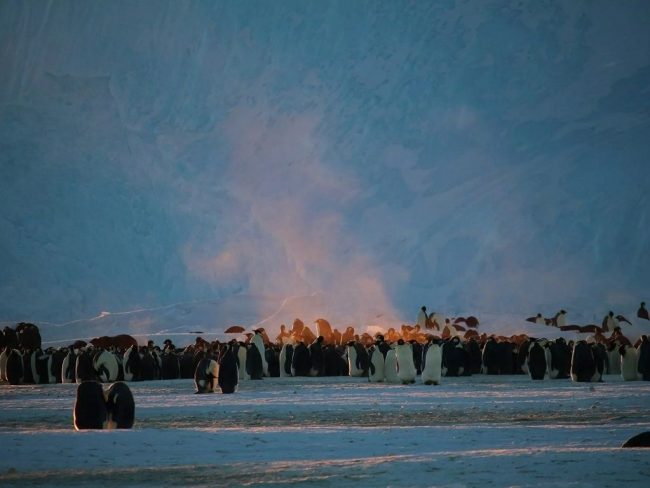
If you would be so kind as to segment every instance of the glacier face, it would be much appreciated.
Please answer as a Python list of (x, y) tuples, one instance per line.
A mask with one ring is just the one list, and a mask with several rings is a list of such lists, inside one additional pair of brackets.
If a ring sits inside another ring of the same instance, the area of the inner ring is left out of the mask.
[(650, 9), (645, 1), (613, 2), (397, 1), (280, 1), (1, 2), (0, 16), (0, 319), (62, 321), (99, 313), (245, 293), (280, 296), (327, 294), (352, 320), (373, 309), (411, 320), (421, 304), (449, 312), (551, 314), (563, 307), (600, 317), (609, 308), (628, 312), (650, 296), (649, 173)]

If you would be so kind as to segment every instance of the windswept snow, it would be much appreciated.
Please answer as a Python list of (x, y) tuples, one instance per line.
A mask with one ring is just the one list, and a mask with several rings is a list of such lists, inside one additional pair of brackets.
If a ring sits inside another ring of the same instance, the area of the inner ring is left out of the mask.
[(650, 459), (643, 449), (620, 449), (621, 444), (632, 435), (650, 429), (650, 383), (626, 382), (609, 375), (601, 384), (575, 384), (563, 380), (534, 382), (522, 376), (445, 378), (439, 387), (372, 384), (357, 378), (277, 378), (243, 382), (234, 395), (196, 395), (191, 380), (130, 383), (136, 402), (136, 426), (130, 431), (73, 431), (72, 414), (76, 385), (4, 386), (1, 391), (0, 484), (6, 486), (33, 484), (81, 486), (90, 482), (125, 486), (167, 484), (210, 486), (277, 486), (291, 484), (306, 486), (555, 486), (644, 486), (650, 474)]

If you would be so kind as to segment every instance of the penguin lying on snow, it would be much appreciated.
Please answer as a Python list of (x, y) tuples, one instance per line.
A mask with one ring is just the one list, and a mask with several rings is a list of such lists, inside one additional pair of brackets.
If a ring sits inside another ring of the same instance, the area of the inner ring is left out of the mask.
[(102, 385), (96, 381), (84, 381), (78, 385), (73, 414), (75, 430), (96, 429), (128, 429), (132, 427), (134, 422), (135, 406), (132, 394), (128, 386), (123, 382), (114, 383), (104, 392)]

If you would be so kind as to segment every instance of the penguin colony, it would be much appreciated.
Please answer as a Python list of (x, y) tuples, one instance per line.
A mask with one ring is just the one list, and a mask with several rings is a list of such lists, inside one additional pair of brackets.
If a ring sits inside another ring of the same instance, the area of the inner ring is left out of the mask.
[[(459, 335), (443, 334), (443, 338), (419, 332), (418, 327), (404, 326), (396, 341), (389, 341), (381, 334), (357, 336), (351, 327), (338, 338), (323, 318), (318, 321), (318, 332), (327, 331), (327, 336), (314, 334), (297, 319), (291, 332), (282, 330), (275, 343), (271, 342), (263, 329), (255, 330), (246, 341), (208, 342), (197, 337), (195, 344), (179, 350), (167, 339), (162, 350), (151, 342), (141, 348), (131, 336), (102, 337), (88, 343), (77, 341), (66, 348), (42, 350), (39, 329), (34, 324), (20, 323), (13, 329), (6, 326), (0, 335), (0, 381), (12, 384), (79, 383), (74, 411), (75, 429), (129, 428), (133, 425), (135, 404), (126, 382), (165, 379), (194, 378), (196, 393), (235, 393), (240, 381), (260, 380), (266, 377), (311, 376), (350, 376), (367, 378), (369, 382), (411, 384), (418, 382), (428, 385), (439, 385), (443, 377), (475, 375), (526, 374), (531, 380), (568, 379), (577, 382), (600, 382), (605, 374), (617, 374), (627, 381), (641, 380), (650, 381), (650, 337), (643, 335), (633, 344), (615, 328), (610, 337), (599, 334), (586, 340), (575, 341), (536, 339), (525, 336), (499, 337), (471, 334), (462, 339)], [(102, 383), (114, 383), (105, 392)], [(392, 328), (388, 334), (395, 339)]]

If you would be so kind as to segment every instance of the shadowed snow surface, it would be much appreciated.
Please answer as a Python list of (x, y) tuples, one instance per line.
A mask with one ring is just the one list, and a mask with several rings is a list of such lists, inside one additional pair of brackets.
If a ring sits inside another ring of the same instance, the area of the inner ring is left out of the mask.
[(130, 431), (74, 431), (71, 422), (76, 385), (2, 386), (0, 401), (3, 422), (0, 428), (0, 483), (7, 486), (33, 484), (82, 486), (90, 481), (113, 485), (195, 484), (200, 486), (257, 485), (428, 486), (595, 486), (643, 486), (650, 474), (650, 462), (644, 450), (620, 449), (620, 444), (636, 433), (650, 429), (650, 385), (643, 382), (623, 382), (611, 375), (602, 384), (578, 385), (564, 380), (533, 382), (522, 376), (448, 378), (438, 387), (371, 384), (357, 378), (286, 378), (244, 382), (235, 395), (195, 395), (191, 380), (130, 383), (136, 403), (136, 426)]

